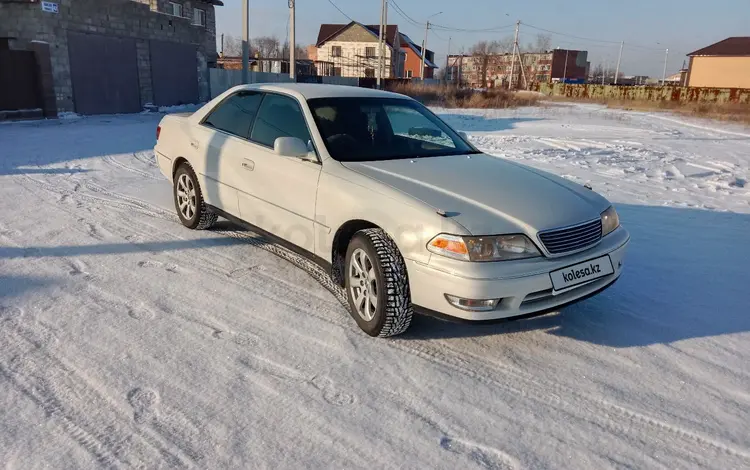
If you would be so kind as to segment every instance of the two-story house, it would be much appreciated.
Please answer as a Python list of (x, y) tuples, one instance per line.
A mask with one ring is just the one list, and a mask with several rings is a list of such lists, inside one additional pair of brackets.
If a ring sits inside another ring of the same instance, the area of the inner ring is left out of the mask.
[[(352, 77), (377, 77), (378, 59), (379, 25), (364, 25), (354, 21), (348, 24), (325, 24), (321, 25), (316, 45), (317, 53), (317, 60), (333, 63), (333, 76)], [(385, 40), (386, 44), (384, 57), (385, 65), (384, 78), (395, 78), (401, 76), (403, 68), (403, 57), (400, 53), (401, 47), (401, 36), (396, 25), (387, 25)]]
[(37, 0), (0, 0), (0, 49), (35, 52), (37, 70), (28, 76), (37, 76), (44, 98), (45, 116), (48, 108), (87, 114), (139, 112), (149, 103), (160, 106), (202, 102), (209, 98), (208, 66), (216, 61), (215, 7), (224, 5), (221, 0), (53, 0), (41, 2)]
[(422, 47), (413, 42), (407, 35), (401, 33), (401, 48), (404, 61), (403, 73), (402, 78), (421, 78), (430, 79), (434, 78), (435, 71), (438, 67), (434, 62), (434, 52), (428, 49), (426, 50), (424, 64), (424, 78), (420, 72), (422, 65)]

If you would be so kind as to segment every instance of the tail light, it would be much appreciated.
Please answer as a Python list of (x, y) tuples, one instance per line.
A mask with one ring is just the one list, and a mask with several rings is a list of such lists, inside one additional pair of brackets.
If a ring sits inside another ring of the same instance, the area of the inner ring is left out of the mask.
[(158, 142), (159, 138), (161, 129), (161, 126), (157, 126), (156, 133), (156, 139)]

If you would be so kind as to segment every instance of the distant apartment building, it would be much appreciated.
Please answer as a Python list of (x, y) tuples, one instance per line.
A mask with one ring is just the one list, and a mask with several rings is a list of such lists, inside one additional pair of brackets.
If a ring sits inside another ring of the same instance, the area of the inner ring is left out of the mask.
[[(379, 25), (366, 25), (353, 21), (347, 24), (325, 24), (321, 25), (316, 45), (318, 61), (328, 62), (332, 63), (332, 75), (346, 77), (377, 77), (378, 59)], [(387, 25), (386, 29), (385, 66), (384, 78), (393, 78), (401, 76), (403, 68), (403, 57), (401, 53), (401, 37), (397, 25)]]
[(583, 83), (587, 78), (590, 66), (587, 51), (556, 49), (552, 51), (536, 53), (523, 53), (515, 57), (510, 53), (486, 55), (450, 55), (448, 61), (449, 66), (446, 76), (449, 81), (458, 82), (465, 86), (476, 88), (528, 88), (537, 83), (545, 83), (561, 81), (572, 83)]
[(738, 88), (750, 88), (750, 37), (732, 37), (688, 54), (690, 61), (687, 76), (687, 84), (691, 87)]
[[(403, 58), (403, 72), (400, 78), (422, 78), (421, 67), (422, 69), (422, 48), (415, 43), (406, 35), (401, 33), (401, 51)], [(434, 79), (435, 71), (438, 67), (434, 62), (434, 52), (428, 49), (425, 51), (424, 70), (424, 79)]]

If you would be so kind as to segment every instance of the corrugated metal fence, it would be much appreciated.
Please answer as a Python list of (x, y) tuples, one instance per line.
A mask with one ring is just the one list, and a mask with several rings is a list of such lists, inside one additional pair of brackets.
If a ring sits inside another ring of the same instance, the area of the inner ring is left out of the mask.
[(750, 89), (728, 88), (724, 89), (718, 88), (686, 87), (662, 86), (656, 87), (600, 85), (594, 84), (556, 84), (542, 83), (538, 86), (538, 91), (549, 96), (556, 96), (572, 98), (599, 99), (687, 102), (725, 103), (745, 103), (750, 104)]

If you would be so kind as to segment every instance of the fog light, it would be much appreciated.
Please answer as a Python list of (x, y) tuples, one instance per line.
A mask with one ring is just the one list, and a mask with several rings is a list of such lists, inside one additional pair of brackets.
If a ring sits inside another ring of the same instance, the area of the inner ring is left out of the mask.
[(490, 311), (495, 309), (501, 299), (490, 299), (482, 300), (466, 299), (447, 294), (445, 294), (445, 297), (448, 302), (455, 307), (463, 310), (472, 311)]

